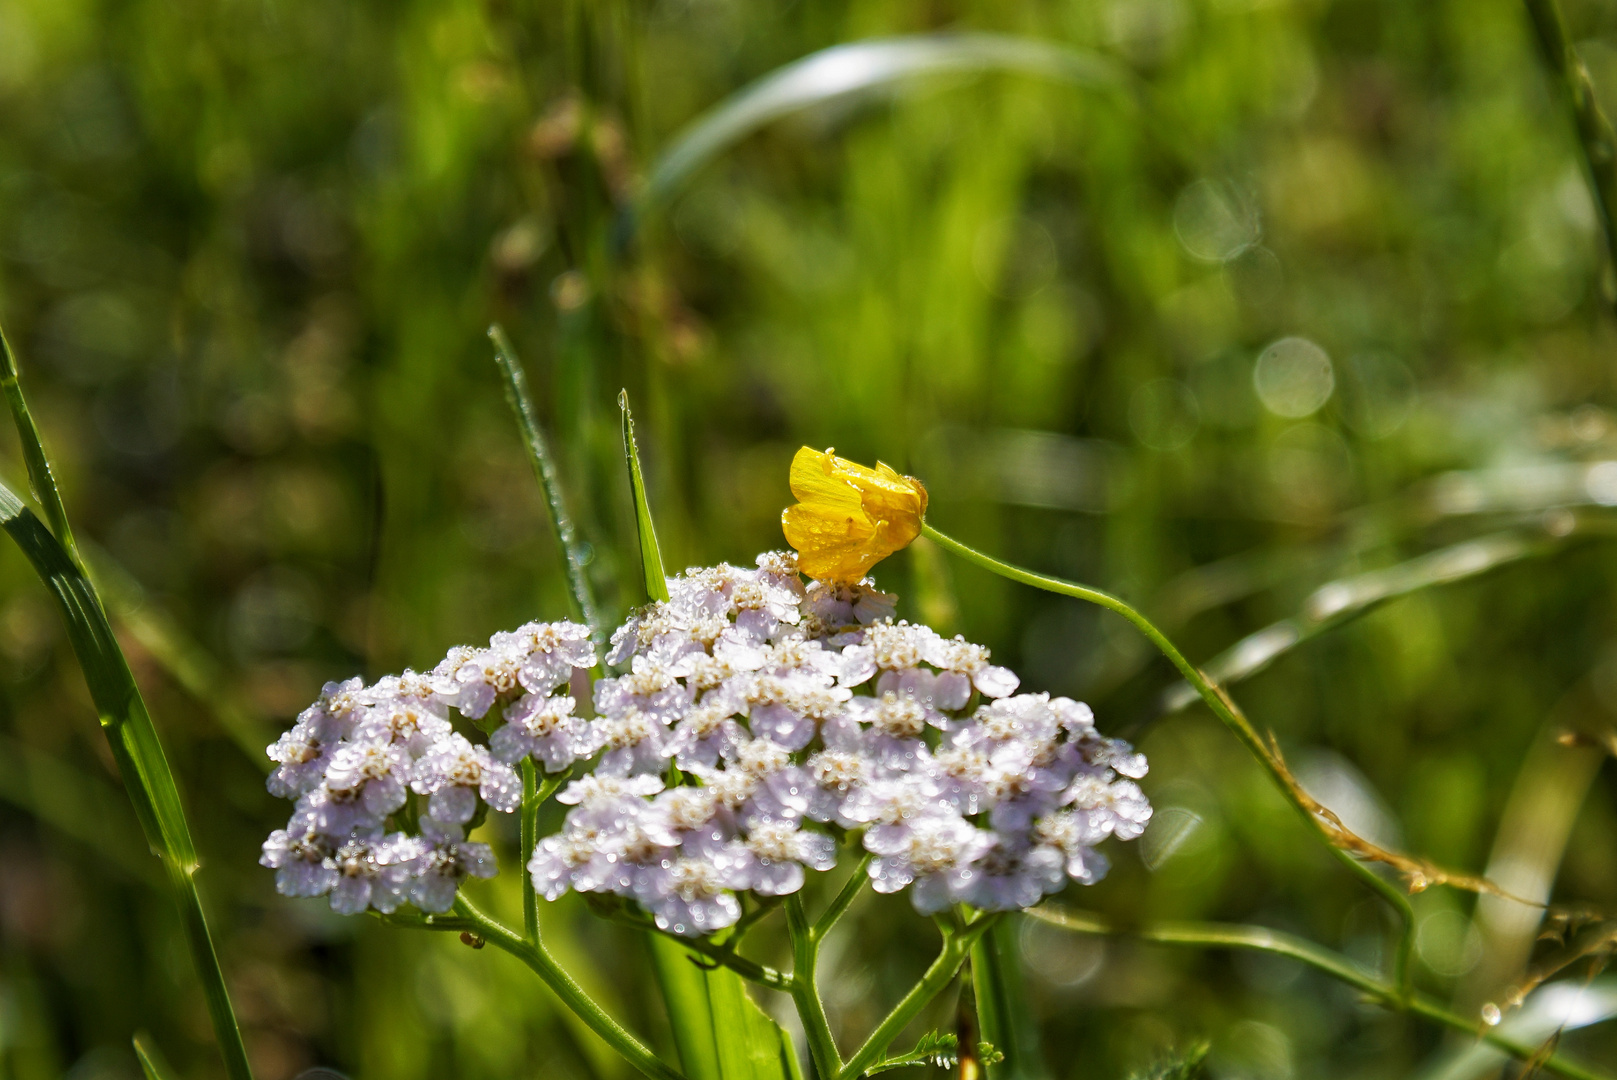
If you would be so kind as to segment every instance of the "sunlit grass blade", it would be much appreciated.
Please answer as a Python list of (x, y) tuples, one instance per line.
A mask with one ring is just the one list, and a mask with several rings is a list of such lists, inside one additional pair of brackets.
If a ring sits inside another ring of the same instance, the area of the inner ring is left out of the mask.
[(525, 448), (549, 509), (556, 540), (562, 553), (570, 592), (580, 618), (589, 626), (599, 652), (605, 652), (605, 629), (586, 569), (586, 561), (567, 507), (556, 467), (529, 391), (524, 371), (503, 328), (495, 323), (488, 332), (503, 379), (506, 399), (522, 432)]
[(96, 591), (66, 548), (10, 490), (0, 485), (0, 525), (13, 538), (58, 603), (108, 743), (147, 840), (164, 867), (178, 907), (194, 966), (201, 981), (210, 1016), (230, 1080), (250, 1080), (251, 1072), (196, 886), (197, 856), (174, 779), (155, 728)]
[[(1227, 686), (1257, 674), (1299, 645), (1359, 617), (1392, 600), (1438, 586), (1471, 580), (1527, 559), (1547, 556), (1563, 549), (1573, 539), (1612, 532), (1612, 522), (1602, 514), (1569, 519), (1552, 534), (1541, 530), (1511, 530), (1468, 540), (1386, 568), (1366, 572), (1328, 583), (1311, 592), (1299, 613), (1253, 632), (1202, 667), (1211, 682)], [(1160, 706), (1164, 713), (1178, 712), (1200, 698), (1199, 692), (1187, 682), (1179, 682), (1164, 693)]]
[(1005, 71), (1049, 79), (1088, 89), (1123, 90), (1132, 86), (1128, 71), (1110, 59), (1043, 40), (988, 33), (951, 33), (875, 39), (833, 46), (786, 65), (739, 90), (686, 128), (655, 162), (633, 213), (641, 219), (663, 206), (691, 176), (730, 147), (771, 122), (819, 104), (914, 77), (935, 74)]
[(145, 1080), (176, 1080), (176, 1075), (147, 1033), (142, 1032), (135, 1035), (131, 1041)]
[(626, 390), (620, 392), (619, 401), (622, 418), (622, 430), (624, 450), (634, 504), (639, 550), (646, 593), (650, 600), (666, 601), (669, 596), (663, 563), (652, 517), (647, 500), (642, 470), (635, 438), (633, 421)]
[(51, 530), (74, 562), (78, 562), (78, 551), (49, 459), (44, 450), (42, 439), (22, 392), (17, 361), (2, 328), (0, 328), (0, 384), (17, 428), (31, 487), (44, 509)]

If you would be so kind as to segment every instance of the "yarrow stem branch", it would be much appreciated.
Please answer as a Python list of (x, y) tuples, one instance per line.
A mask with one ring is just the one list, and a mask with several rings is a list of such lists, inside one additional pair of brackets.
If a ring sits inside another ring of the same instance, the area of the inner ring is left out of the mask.
[[(820, 939), (808, 921), (800, 893), (793, 893), (785, 901), (789, 935), (793, 952), (793, 975), (791, 981), (791, 994), (802, 1023), (818, 1077), (837, 1077), (842, 1070), (842, 1061), (833, 1036), (817, 984), (817, 965)], [(862, 865), (857, 876), (864, 877)]]
[(1230, 698), (1191, 663), (1151, 621), (1124, 600), (1101, 590), (1037, 573), (1006, 563), (955, 540), (923, 521), (922, 533), (940, 546), (1000, 576), (1046, 591), (1096, 604), (1125, 617), (1174, 665), (1216, 716), (1231, 730), (1269, 773), (1283, 795), (1326, 844), (1332, 855), (1392, 907), (1401, 921), (1394, 957), (1394, 981), (1405, 998), (1412, 992), (1409, 958), (1413, 942), (1413, 908), (1403, 891), (1347, 851), (1333, 844), (1312, 809), (1302, 800), (1276, 756)]
[(868, 868), (874, 856), (867, 851), (856, 865), (852, 874), (813, 927), (810, 933), (816, 944), (827, 936), (862, 891), (868, 879)]
[(532, 969), (571, 1011), (577, 1015), (598, 1035), (641, 1072), (655, 1080), (685, 1080), (682, 1074), (665, 1063), (608, 1015), (537, 942), (528, 941), (501, 923), (485, 914), (462, 895), (455, 900), (455, 918), (428, 917), (426, 925), (448, 929), (467, 929), (520, 960)]
[(1472, 1034), (1520, 1060), (1537, 1060), (1543, 1069), (1571, 1080), (1610, 1080), (1604, 1076), (1553, 1054), (1545, 1058), (1537, 1057), (1541, 1049), (1469, 1020), (1427, 1000), (1406, 994), (1396, 983), (1383, 982), (1360, 969), (1346, 957), (1297, 936), (1259, 926), (1205, 922), (1163, 922), (1123, 928), (1094, 913), (1069, 911), (1045, 905), (1027, 910), (1027, 915), (1049, 924), (1082, 933), (1128, 937), (1157, 944), (1194, 948), (1224, 948), (1254, 950), (1289, 957), (1355, 988), (1379, 1004), (1422, 1017), (1464, 1033)]
[(877, 1061), (898, 1034), (950, 983), (964, 962), (973, 943), (999, 919), (1001, 913), (987, 913), (980, 916), (964, 930), (958, 930), (941, 921), (943, 944), (937, 957), (921, 978), (899, 1002), (836, 1076), (836, 1080), (855, 1080)]

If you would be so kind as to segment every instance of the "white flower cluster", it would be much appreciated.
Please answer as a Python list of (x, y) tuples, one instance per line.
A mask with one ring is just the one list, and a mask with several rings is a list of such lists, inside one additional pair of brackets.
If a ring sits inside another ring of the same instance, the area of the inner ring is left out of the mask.
[[(540, 841), (527, 866), (538, 892), (552, 900), (571, 889), (637, 900), (663, 929), (686, 935), (710, 934), (741, 917), (740, 893), (775, 898), (801, 889), (807, 869), (831, 869), (843, 837), (857, 833), (877, 892), (910, 891), (915, 908), (929, 914), (957, 902), (988, 910), (1027, 908), (1072, 880), (1094, 883), (1109, 867), (1094, 846), (1109, 835), (1128, 840), (1141, 834), (1152, 810), (1136, 783), (1147, 763), (1125, 743), (1098, 735), (1088, 706), (1043, 694), (1015, 695), (1017, 676), (990, 663), (986, 648), (893, 618), (895, 598), (866, 581), (854, 586), (803, 585), (791, 554), (760, 555), (755, 571), (720, 564), (669, 580), (670, 600), (644, 609), (616, 632), (608, 662), (626, 673), (594, 682), (594, 717), (579, 719), (573, 699), (554, 692), (594, 660), (585, 630), (572, 624), (530, 625), (480, 651), (456, 650), (432, 674), (334, 686), (270, 752), (279, 763), (270, 790), (300, 799), (291, 824), (264, 846), (283, 893), (332, 896), (338, 910), (391, 909), (407, 898), (426, 910), (445, 910), (461, 877), (494, 872), (488, 848), (461, 839), (480, 799), (496, 810), (514, 809), (521, 787), (510, 765), (529, 755), (551, 773), (578, 766), (557, 800), (570, 807), (560, 831)], [(480, 718), (498, 703), (505, 721), (480, 748), (449, 729), (446, 706)], [(417, 836), (384, 830), (406, 805), (406, 788), (427, 797)]]
[[(330, 896), (333, 909), (349, 915), (371, 907), (390, 913), (407, 900), (426, 912), (449, 910), (460, 881), (469, 876), (492, 877), (498, 868), (490, 846), (465, 840), (465, 829), (483, 805), (506, 813), (515, 810), (521, 801), (521, 782), (511, 764), (531, 754), (553, 772), (570, 766), (578, 753), (588, 757), (588, 724), (573, 716), (574, 700), (563, 693), (575, 671), (596, 663), (587, 628), (572, 623), (533, 624), (495, 635), (486, 649), (456, 648), (431, 673), (389, 676), (368, 687), (358, 678), (327, 684), (319, 698), (266, 753), (277, 765), (266, 782), (270, 793), (297, 801), (290, 822), (265, 841), (261, 863), (276, 870), (278, 891), (291, 896)], [(505, 721), (482, 747), (454, 730), (448, 717), (450, 707), (471, 720), (484, 718), (498, 701)]]

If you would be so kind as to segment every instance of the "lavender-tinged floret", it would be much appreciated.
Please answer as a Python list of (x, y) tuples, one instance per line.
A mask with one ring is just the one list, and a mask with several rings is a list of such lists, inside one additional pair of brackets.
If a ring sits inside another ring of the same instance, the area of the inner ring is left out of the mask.
[(513, 812), (521, 801), (521, 780), (509, 766), (495, 759), (487, 748), (475, 745), (457, 733), (439, 743), (417, 763), (411, 788), (418, 793), (430, 796), (427, 812), (439, 825), (462, 826), (474, 816), (479, 795), (494, 811)]
[(570, 766), (576, 758), (590, 756), (597, 748), (588, 722), (574, 715), (576, 700), (569, 696), (542, 697), (536, 694), (528, 694), (509, 705), (502, 711), (506, 723), (490, 735), (490, 750), (495, 758), (506, 764), (514, 764), (530, 756), (548, 772), (559, 772)]

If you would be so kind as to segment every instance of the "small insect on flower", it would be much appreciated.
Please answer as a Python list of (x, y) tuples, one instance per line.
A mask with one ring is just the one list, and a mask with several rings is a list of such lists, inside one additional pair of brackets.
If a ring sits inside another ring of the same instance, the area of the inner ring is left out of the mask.
[(817, 451), (804, 446), (795, 454), (790, 471), (790, 488), (799, 502), (782, 513), (782, 526), (788, 543), (798, 551), (800, 571), (816, 580), (834, 584), (855, 584), (878, 562), (911, 543), (919, 535), (929, 496), (920, 480), (901, 475), (882, 462), (873, 469), (835, 456), (833, 450)]

